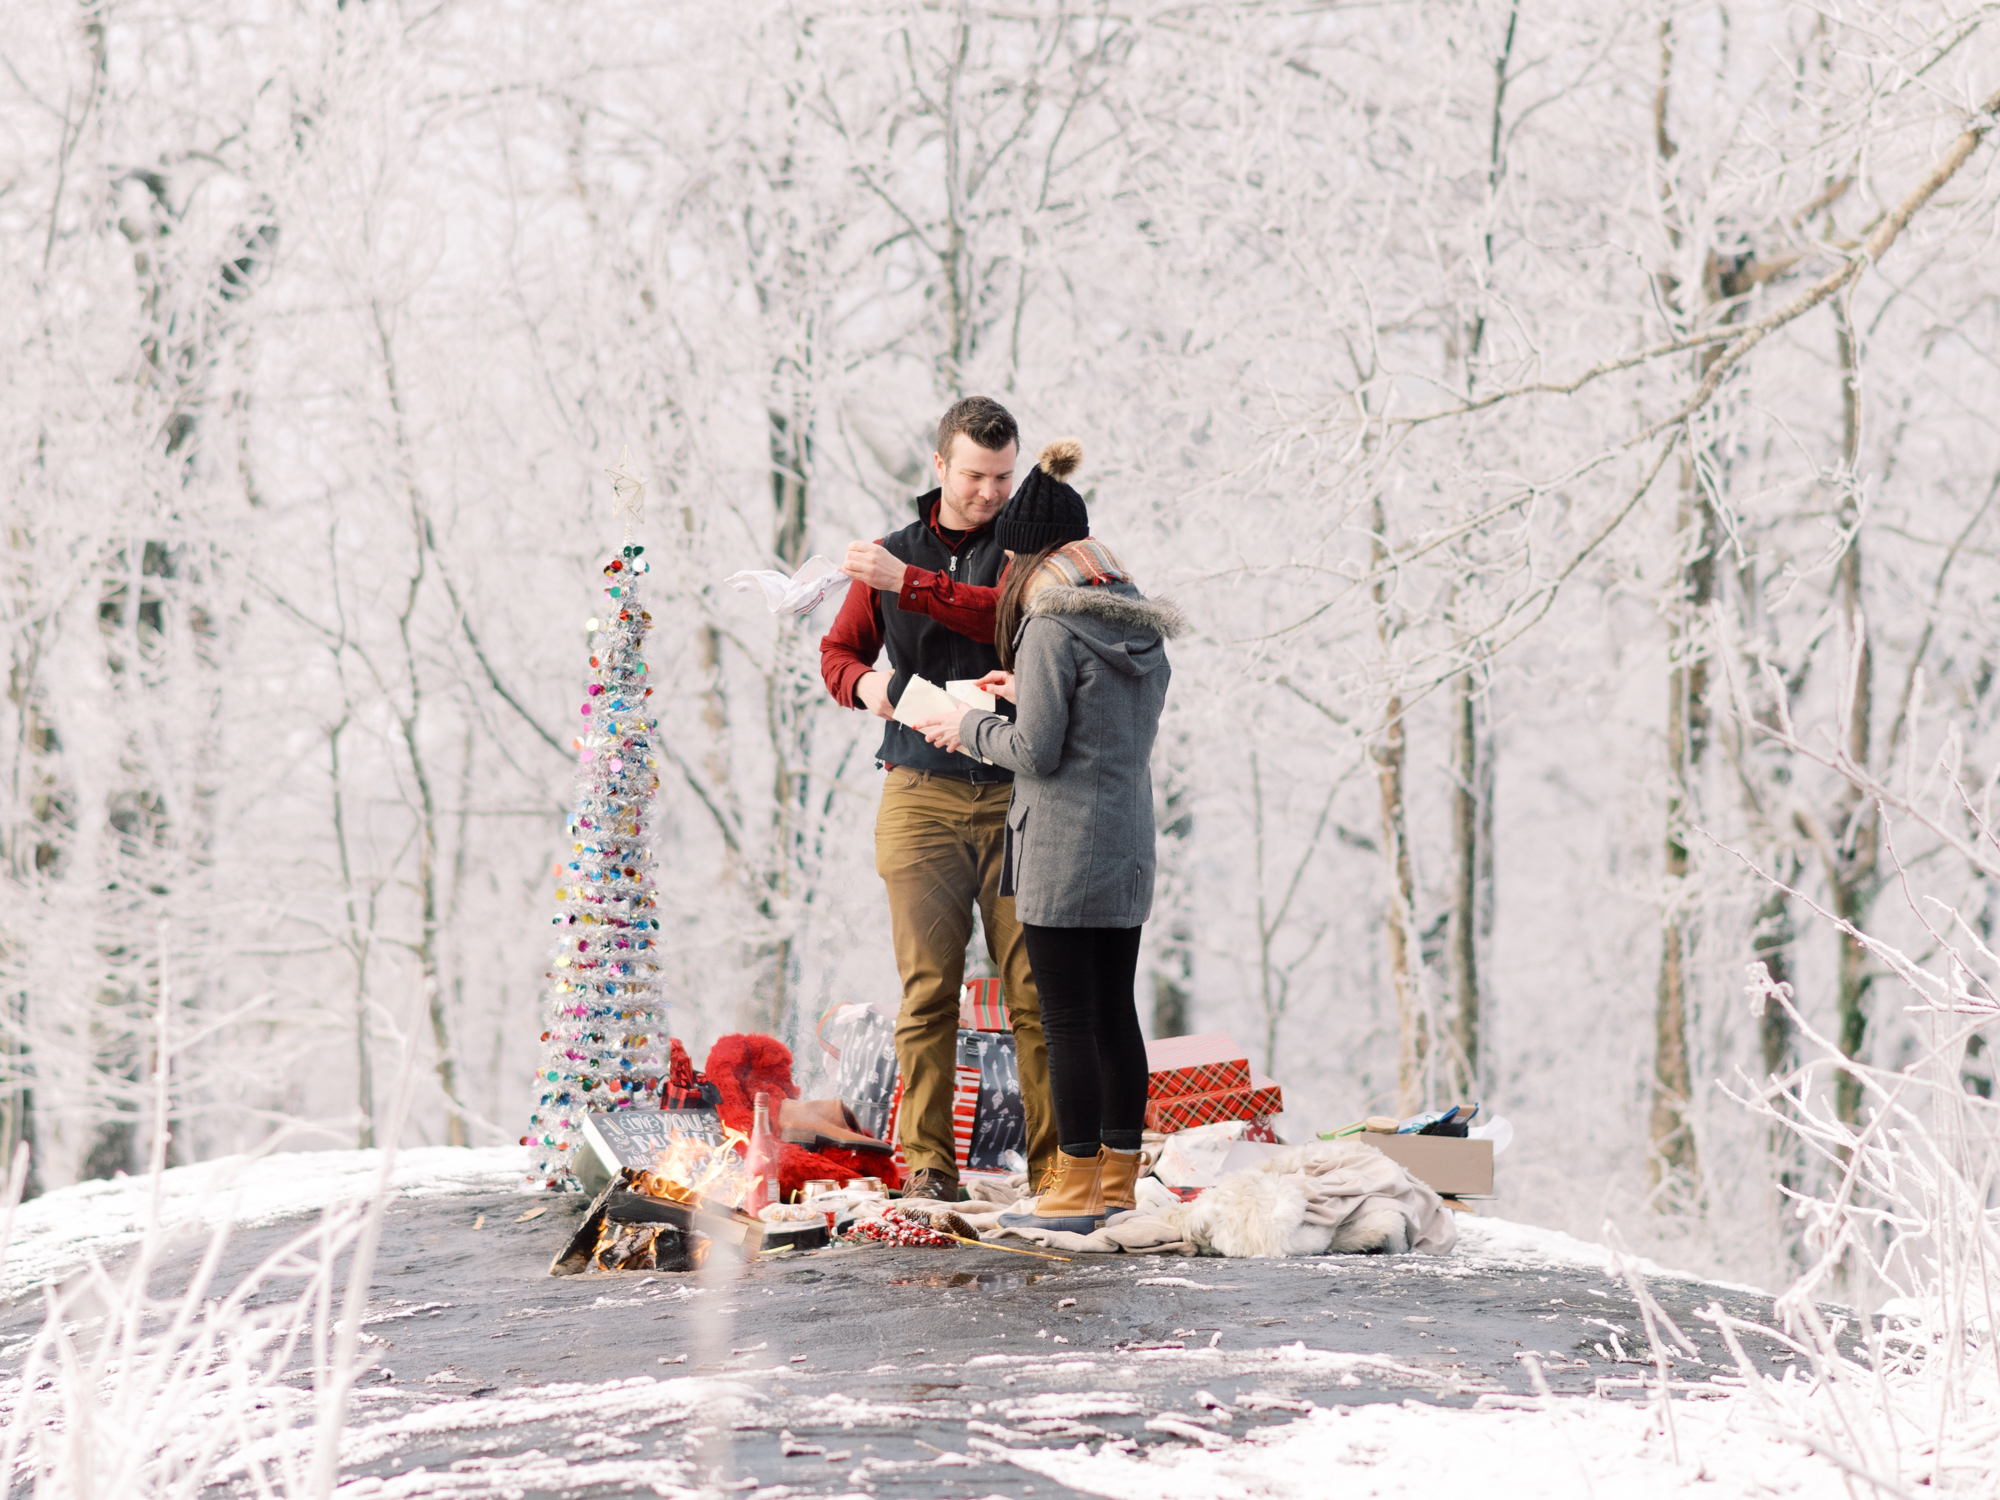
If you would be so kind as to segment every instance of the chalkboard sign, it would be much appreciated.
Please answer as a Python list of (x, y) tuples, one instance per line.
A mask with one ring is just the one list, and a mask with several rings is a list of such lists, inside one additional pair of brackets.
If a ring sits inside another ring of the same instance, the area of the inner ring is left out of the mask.
[(590, 1148), (589, 1159), (579, 1152), (575, 1167), (587, 1191), (596, 1191), (622, 1168), (649, 1169), (660, 1151), (667, 1149), (676, 1138), (692, 1138), (717, 1147), (724, 1142), (721, 1123), (715, 1110), (632, 1110), (585, 1113), (581, 1134)]

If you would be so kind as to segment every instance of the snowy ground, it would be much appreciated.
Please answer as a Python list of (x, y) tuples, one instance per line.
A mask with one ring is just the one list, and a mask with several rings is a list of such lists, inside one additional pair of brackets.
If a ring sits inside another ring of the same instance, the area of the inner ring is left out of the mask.
[[(1711, 1339), (1673, 1372), (1700, 1394), (1674, 1403), (1671, 1438), (1631, 1383), (1649, 1368), (1628, 1361), (1645, 1337), (1603, 1248), (1516, 1223), (1465, 1219), (1457, 1255), (1272, 1262), (1111, 1258), (1055, 1263), (977, 1250), (840, 1249), (758, 1263), (731, 1280), (662, 1274), (552, 1280), (542, 1273), (574, 1222), (575, 1202), (519, 1193), (519, 1152), (437, 1150), (399, 1157), (367, 1328), (370, 1366), (342, 1441), (343, 1497), (679, 1494), (834, 1495), (1184, 1497), (1846, 1495), (1837, 1471), (1770, 1431)], [(152, 1286), (168, 1294), (208, 1248), (200, 1227), (233, 1220), (223, 1285), (330, 1202), (367, 1193), (380, 1170), (376, 1153), (305, 1153), (179, 1169), (160, 1184), (161, 1219), (178, 1226)], [(115, 1265), (144, 1229), (154, 1184), (134, 1179), (57, 1191), (19, 1211), (0, 1313), (0, 1400), (19, 1398), (13, 1370), (40, 1317), (30, 1288), (100, 1257)], [(1691, 1312), (1713, 1300), (1752, 1318), (1770, 1310), (1757, 1294), (1660, 1272), (1653, 1289), (1691, 1333)], [(296, 1375), (271, 1394), (306, 1420), (310, 1399)], [(1546, 1367), (1554, 1397), (1535, 1398), (1522, 1357)]]

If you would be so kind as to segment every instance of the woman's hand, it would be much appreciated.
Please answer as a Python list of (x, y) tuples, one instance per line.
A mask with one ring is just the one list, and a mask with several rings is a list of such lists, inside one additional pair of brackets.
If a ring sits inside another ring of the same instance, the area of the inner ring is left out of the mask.
[(1010, 702), (1017, 702), (1014, 672), (997, 669), (987, 673), (974, 684), (979, 689)]
[(931, 744), (950, 752), (958, 752), (963, 748), (960, 732), (963, 715), (935, 716), (909, 726), (923, 734)]

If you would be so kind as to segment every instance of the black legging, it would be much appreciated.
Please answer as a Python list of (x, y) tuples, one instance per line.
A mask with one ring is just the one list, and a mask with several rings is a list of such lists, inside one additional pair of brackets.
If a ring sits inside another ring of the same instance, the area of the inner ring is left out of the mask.
[(1064, 928), (1023, 924), (1028, 956), (1039, 994), (1059, 1147), (1069, 1155), (1095, 1155), (1100, 1142), (1116, 1150), (1136, 1150), (1140, 1147), (1148, 1085), (1148, 1066), (1135, 1004), (1134, 981), (1142, 928)]

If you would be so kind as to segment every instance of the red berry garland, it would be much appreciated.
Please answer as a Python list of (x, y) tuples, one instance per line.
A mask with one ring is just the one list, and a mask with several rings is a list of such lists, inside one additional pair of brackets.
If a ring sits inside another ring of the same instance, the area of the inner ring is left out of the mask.
[(855, 1222), (843, 1233), (842, 1238), (850, 1242), (863, 1240), (909, 1247), (936, 1248), (954, 1248), (958, 1242), (952, 1237), (902, 1216), (894, 1210), (888, 1210), (878, 1218)]

